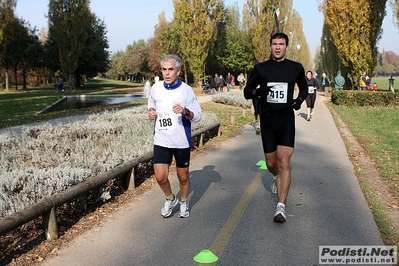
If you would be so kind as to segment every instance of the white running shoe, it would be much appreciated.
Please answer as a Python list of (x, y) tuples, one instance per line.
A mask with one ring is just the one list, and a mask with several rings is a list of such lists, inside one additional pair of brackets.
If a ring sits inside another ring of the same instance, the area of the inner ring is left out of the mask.
[(260, 135), (261, 131), (260, 127), (258, 126), (256, 126), (255, 130), (256, 128), (256, 135)]
[(189, 217), (190, 213), (189, 212), (189, 202), (187, 201), (185, 202), (180, 202), (180, 212), (178, 216), (178, 217), (182, 218), (186, 218)]
[(278, 223), (282, 223), (286, 222), (286, 220), (285, 207), (281, 205), (277, 205), (276, 212), (274, 218), (273, 217), (274, 222)]
[(275, 179), (273, 178), (271, 182), (271, 192), (275, 194), (276, 192), (277, 194), (277, 186), (276, 182), (277, 184), (277, 179)]
[(172, 212), (174, 207), (178, 204), (178, 200), (176, 196), (174, 196), (174, 200), (173, 201), (166, 199), (163, 208), (161, 210), (161, 215), (166, 218), (170, 216)]

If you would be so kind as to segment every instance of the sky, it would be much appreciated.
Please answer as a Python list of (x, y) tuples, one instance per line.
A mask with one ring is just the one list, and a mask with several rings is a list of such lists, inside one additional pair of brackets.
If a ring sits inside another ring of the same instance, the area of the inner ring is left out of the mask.
[[(104, 21), (107, 27), (107, 36), (109, 43), (109, 51), (113, 52), (124, 51), (128, 45), (141, 39), (146, 40), (153, 37), (154, 27), (158, 22), (158, 16), (163, 10), (168, 20), (173, 19), (173, 0), (91, 0), (90, 9), (95, 13), (97, 17)], [(322, 34), (323, 18), (323, 14), (317, 10), (317, 0), (293, 0), (293, 8), (297, 10), (303, 21), (303, 30), (305, 34), (311, 54), (314, 56), (316, 49), (320, 44), (320, 39)], [(39, 30), (43, 27), (47, 27), (47, 20), (45, 17), (47, 14), (49, 0), (17, 0), (16, 15), (21, 18), (21, 17)], [(387, 5), (387, 14), (382, 24), (383, 32), (382, 39), (379, 41), (378, 46), (380, 53), (383, 49), (386, 51), (392, 51), (399, 55), (399, 30), (393, 26), (391, 6)], [(225, 0), (225, 5), (231, 5), (237, 2), (241, 13), (242, 7), (246, 0)]]

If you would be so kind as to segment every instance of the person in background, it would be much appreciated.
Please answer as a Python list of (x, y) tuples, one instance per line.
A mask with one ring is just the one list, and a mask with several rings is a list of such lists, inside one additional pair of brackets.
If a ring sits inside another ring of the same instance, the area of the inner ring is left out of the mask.
[[(253, 127), (254, 125), (256, 135), (260, 135), (261, 130), (260, 127), (260, 117), (261, 109), (260, 102), (260, 98), (259, 96), (252, 99), (252, 100), (254, 111), (254, 118)], [(260, 86), (258, 85), (257, 89), (259, 89)]]
[(334, 79), (334, 88), (337, 90), (343, 90), (343, 88), (345, 84), (345, 80), (343, 76), (342, 76), (340, 71), (338, 71), (336, 77)]
[(359, 77), (358, 82), (359, 83), (358, 86), (359, 84), (358, 90), (360, 90), (365, 91), (366, 89), (366, 72), (363, 71)]
[[(283, 33), (276, 33), (270, 37), (270, 48), (271, 56), (269, 60), (256, 64), (249, 77), (246, 85), (244, 89), (244, 97), (249, 100), (260, 96), (261, 107), (260, 122), (262, 144), (268, 170), (272, 173), (273, 177), (271, 185), (271, 191), (277, 194), (278, 201), (273, 219), (277, 223), (285, 223), (287, 218), (285, 208), (291, 182), (291, 167), (290, 162), (294, 150), (295, 134), (295, 118), (294, 109), (299, 110), (308, 93), (308, 88), (303, 67), (300, 63), (286, 59), (286, 54), (289, 42), (288, 36)], [(294, 93), (295, 83), (299, 88), (298, 98), (294, 98)]]
[(216, 85), (214, 77), (213, 78), (210, 74), (209, 79), (209, 84), (210, 90), (210, 94), (214, 94), (215, 93)]
[(214, 79), (216, 86), (215, 88), (217, 92), (219, 92), (220, 84), (221, 84), (221, 80), (218, 74), (216, 72)]
[(322, 78), (321, 82), (322, 84), (322, 88), (324, 91), (324, 95), (325, 97), (329, 97), (329, 93), (330, 81), (328, 77), (325, 73), (322, 74)]
[(225, 83), (224, 79), (222, 75), (220, 75), (220, 92), (223, 92), (224, 83)]
[(161, 61), (161, 68), (164, 81), (155, 83), (151, 89), (148, 100), (148, 115), (150, 120), (154, 121), (154, 140), (153, 161), (155, 177), (166, 198), (164, 205), (161, 209), (161, 215), (166, 218), (170, 216), (173, 210), (179, 202), (172, 190), (168, 177), (169, 173), (169, 167), (174, 156), (176, 163), (177, 178), (179, 180), (181, 196), (179, 217), (184, 218), (190, 216), (188, 196), (190, 184), (189, 173), (191, 138), (191, 123), (199, 122), (202, 117), (202, 113), (201, 108), (192, 88), (180, 79), (182, 60), (176, 55), (166, 55)]
[(232, 76), (229, 71), (228, 73), (225, 80), (227, 87), (227, 91), (230, 91), (232, 86)]
[(372, 89), (374, 90), (372, 91), (377, 91), (378, 89), (378, 85), (375, 83), (374, 82)]
[(307, 122), (308, 120), (309, 122), (313, 115), (313, 111), (316, 99), (316, 90), (321, 88), (320, 87), (319, 82), (313, 76), (313, 75), (312, 71), (307, 71), (306, 74), (306, 79), (308, 87), (308, 95), (306, 99), (307, 109)]
[(244, 73), (239, 73), (241, 74), (237, 77), (237, 81), (239, 82), (239, 89), (242, 90), (243, 90), (244, 86), (245, 78), (243, 74)]

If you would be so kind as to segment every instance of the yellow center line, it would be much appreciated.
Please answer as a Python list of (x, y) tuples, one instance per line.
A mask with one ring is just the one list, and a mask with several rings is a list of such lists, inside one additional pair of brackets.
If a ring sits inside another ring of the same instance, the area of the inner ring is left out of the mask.
[[(248, 187), (238, 203), (229, 217), (211, 246), (210, 249), (216, 256), (220, 257), (222, 253), (230, 239), (238, 224), (241, 218), (253, 197), (262, 180), (263, 176), (262, 170), (256, 174), (256, 175)], [(216, 263), (212, 264), (205, 264), (208, 265), (216, 265)]]

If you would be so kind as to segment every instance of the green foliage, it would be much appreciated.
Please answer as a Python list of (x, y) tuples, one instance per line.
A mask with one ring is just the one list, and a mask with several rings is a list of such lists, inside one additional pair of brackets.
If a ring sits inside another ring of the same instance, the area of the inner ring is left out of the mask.
[(399, 106), (399, 94), (397, 93), (382, 92), (366, 91), (340, 91), (334, 90), (332, 93), (332, 102), (337, 105), (348, 106)]
[(81, 54), (78, 61), (78, 67), (76, 71), (79, 75), (85, 75), (90, 78), (95, 76), (99, 73), (104, 73), (108, 70), (109, 60), (109, 53), (107, 49), (109, 48), (108, 41), (106, 37), (106, 27), (105, 23), (95, 16), (91, 16), (92, 20), (87, 28), (88, 37), (84, 46)]
[(399, 1), (395, 0), (390, 0), (389, 3), (392, 8), (393, 14), (393, 18), (396, 26), (399, 30)]
[(8, 23), (14, 20), (15, 20), (14, 10), (16, 6), (16, 0), (4, 0), (0, 1), (0, 42), (2, 41), (5, 34), (4, 32), (4, 28), (6, 27)]
[(152, 73), (151, 74), (152, 77), (156, 75), (161, 76), (160, 67), (160, 61), (163, 55), (170, 54), (176, 54), (180, 55), (179, 48), (179, 38), (178, 34), (173, 27), (173, 23), (167, 21), (164, 11), (158, 17), (158, 23), (155, 27), (154, 32), (154, 37), (149, 40), (148, 45), (148, 55), (147, 59), (149, 68)]
[[(244, 5), (241, 19), (237, 4), (225, 8), (222, 0), (174, 0), (174, 17), (171, 23), (167, 21), (163, 12), (158, 17), (159, 22), (155, 27), (154, 34), (155, 36), (145, 43), (147, 52), (144, 59), (147, 63), (152, 75), (159, 75), (159, 62), (163, 55), (173, 53), (182, 57), (183, 63), (182, 69), (186, 82), (192, 82), (187, 78), (193, 76), (195, 83), (201, 81), (205, 74), (218, 73), (225, 75), (228, 71), (238, 76), (239, 72), (248, 73), (256, 62), (268, 59), (270, 54), (270, 35), (278, 30), (285, 32), (289, 35), (292, 48), (288, 50), (288, 58), (296, 60), (302, 63), (306, 69), (312, 69), (311, 55), (302, 28), (302, 21), (298, 13), (292, 9), (292, 0), (288, 1), (249, 0)], [(126, 69), (126, 58), (123, 54), (132, 52), (127, 50), (112, 57), (110, 70), (107, 74), (114, 77), (130, 72)], [(281, 11), (281, 16), (277, 19), (276, 12), (277, 6)]]
[(223, 1), (205, 0), (174, 0), (173, 2), (175, 10), (174, 13), (174, 22), (173, 27), (179, 31), (180, 49), (182, 53), (182, 58), (184, 62), (188, 63), (190, 70), (194, 77), (195, 82), (200, 82), (202, 76), (204, 72), (204, 64), (206, 59), (217, 33), (218, 25), (223, 20)]
[(50, 38), (56, 42), (58, 46), (59, 57), (62, 70), (68, 77), (68, 82), (71, 90), (75, 84), (72, 81), (72, 75), (78, 67), (78, 60), (81, 55), (88, 36), (87, 28), (88, 28), (92, 19), (93, 15), (90, 11), (89, 0), (50, 0), (48, 13)]
[[(327, 24), (330, 28), (329, 32), (332, 38), (326, 41), (332, 41), (337, 49), (338, 53), (343, 65), (349, 69), (348, 78), (353, 85), (357, 84), (357, 79), (361, 70), (371, 74), (376, 64), (377, 52), (377, 45), (376, 45), (382, 34), (381, 27), (383, 19), (385, 15), (385, 7), (387, 0), (368, 1), (358, 0), (338, 0), (334, 1), (324, 1), (324, 17)], [(334, 50), (325, 52), (331, 53), (329, 57), (335, 57)]]
[(148, 56), (148, 47), (143, 39), (138, 41), (134, 41), (132, 45), (128, 45), (125, 53), (123, 53), (121, 61), (121, 65), (119, 66), (120, 72), (118, 73), (127, 75), (130, 74), (137, 74), (135, 73), (147, 74), (149, 73), (149, 69), (147, 60)]
[[(215, 49), (211, 53), (215, 56), (210, 59), (208, 64), (216, 61), (220, 70), (220, 66), (228, 71), (226, 72), (247, 72), (252, 69), (255, 62), (254, 53), (254, 49), (252, 43), (248, 41), (248, 32), (245, 30), (240, 22), (240, 15), (237, 3), (235, 5), (227, 7), (226, 12), (226, 18), (224, 22), (220, 24), (220, 28), (218, 32), (218, 37)], [(216, 56), (216, 60), (212, 59)]]
[(248, 15), (247, 19), (249, 27), (249, 33), (253, 46), (257, 48), (254, 49), (255, 57), (259, 63), (268, 59), (270, 55), (270, 38), (273, 33), (277, 31), (275, 27), (276, 23), (276, 19), (275, 10), (279, 5), (279, 1), (267, 1), (247, 0), (246, 8), (248, 8)]

